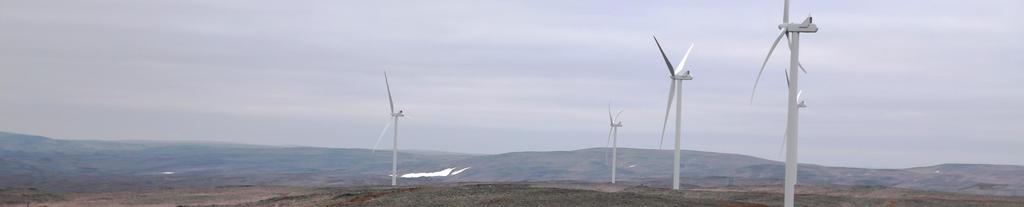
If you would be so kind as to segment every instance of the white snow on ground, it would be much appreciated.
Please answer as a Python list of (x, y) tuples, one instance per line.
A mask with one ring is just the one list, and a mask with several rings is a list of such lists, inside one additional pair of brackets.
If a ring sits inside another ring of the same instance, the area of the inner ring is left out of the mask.
[(450, 175), (451, 173), (455, 168), (448, 168), (443, 170), (435, 172), (421, 173), (411, 173), (405, 174), (400, 177), (404, 178), (410, 178), (431, 177), (442, 177)]
[(472, 167), (467, 167), (453, 172), (449, 175), (455, 175), (460, 173), (466, 170), (471, 168)]
[(456, 171), (453, 171), (457, 168), (447, 168), (443, 170), (435, 172), (419, 173), (410, 173), (401, 175), (401, 178), (410, 178), (431, 177), (442, 177), (454, 175), (458, 174), (470, 168), (471, 167), (467, 167)]
[(176, 173), (174, 172), (167, 171), (165, 172), (161, 172), (162, 175), (172, 175)]
[(632, 168), (636, 166), (637, 165), (631, 165), (626, 168)]

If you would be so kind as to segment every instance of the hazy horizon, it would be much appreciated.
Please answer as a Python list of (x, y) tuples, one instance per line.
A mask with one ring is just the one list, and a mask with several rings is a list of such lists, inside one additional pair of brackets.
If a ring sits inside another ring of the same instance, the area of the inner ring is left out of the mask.
[[(352, 147), (337, 147), (306, 145), (275, 145), (251, 143), (224, 141), (196, 140), (187, 139), (169, 140), (135, 139), (82, 139), (51, 137), (47, 138), (62, 140), (85, 141), (131, 142), (155, 142), (178, 143), (215, 144), (235, 144), (274, 147), (307, 147), (337, 149), (370, 149), (372, 148)], [(495, 155), (507, 153), (522, 152), (547, 152), (545, 151), (531, 150), (487, 153), (474, 153), (426, 149), (414, 149), (400, 148), (400, 151), (404, 153), (427, 152), (454, 153), (461, 154), (484, 155)], [(946, 164), (969, 164), (992, 165), (1014, 165), (1012, 164), (976, 163), (953, 163), (941, 162), (932, 164), (916, 166), (872, 168), (875, 169), (901, 169), (932, 166)], [(588, 147), (575, 149), (555, 150), (548, 151), (571, 151), (601, 148), (609, 148), (602, 146)], [(707, 152), (745, 155), (754, 156), (740, 152), (707, 151)], [(633, 147), (619, 147), (619, 149), (640, 149), (659, 150), (657, 147), (653, 148)], [(784, 162), (784, 159), (764, 157), (757, 157), (774, 161)], [(379, 151), (389, 151), (392, 149), (385, 147), (376, 149)], [(801, 164), (823, 165), (825, 164), (801, 162)], [(852, 167), (850, 166), (824, 165), (830, 167)], [(660, 150), (671, 151), (672, 148), (660, 149)], [(0, 131), (0, 132), (15, 133), (7, 131)], [(23, 134), (27, 136), (32, 134)], [(686, 151), (691, 149), (682, 149)]]
[[(695, 79), (683, 84), (683, 149), (743, 154), (779, 161), (785, 121), (785, 81), (782, 73), (788, 53), (784, 45), (774, 53), (752, 105), (749, 100), (754, 78), (780, 23), (781, 1), (734, 2), (676, 1), (639, 2), (493, 1), (370, 2), (298, 1), (134, 1), (114, 0), (51, 2), (16, 0), (4, 2), (0, 15), (0, 81), (0, 130), (63, 139), (207, 141), (265, 145), (372, 148), (388, 117), (383, 71), (388, 70), (397, 105), (411, 117), (401, 121), (400, 148), (483, 154), (523, 151), (570, 150), (605, 146), (608, 102), (624, 111), (619, 137), (621, 147), (657, 149), (669, 79), (651, 36), (657, 34), (672, 61), (677, 63), (690, 42), (696, 45), (689, 60)], [(844, 167), (901, 168), (956, 163), (1024, 165), (1024, 109), (1023, 59), (1024, 1), (859, 1), (847, 2), (794, 0), (791, 19), (813, 15), (821, 31), (801, 36), (801, 61), (809, 72), (800, 76), (809, 107), (801, 111), (799, 162)]]

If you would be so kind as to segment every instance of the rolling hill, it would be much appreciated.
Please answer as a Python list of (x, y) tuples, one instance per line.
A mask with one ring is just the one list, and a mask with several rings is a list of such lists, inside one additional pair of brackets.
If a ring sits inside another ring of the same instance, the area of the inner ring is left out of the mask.
[[(222, 143), (65, 140), (11, 133), (0, 133), (0, 187), (35, 188), (66, 192), (126, 190), (174, 187), (195, 187), (225, 185), (356, 186), (385, 184), (389, 182), (390, 152), (361, 149), (262, 146)], [(403, 178), (402, 184), (466, 182), (575, 181), (582, 182), (603, 182), (607, 180), (609, 166), (605, 160), (607, 148), (593, 148), (571, 151), (519, 152), (487, 155), (479, 155), (425, 151), (400, 152), (402, 174), (417, 172), (434, 172), (435, 177)], [(1024, 166), (969, 164), (948, 164), (902, 169), (865, 169), (801, 164), (799, 169), (800, 185), (837, 185), (878, 186), (978, 194), (1019, 196), (1024, 195)], [(695, 151), (683, 151), (683, 184), (694, 186), (773, 185), (781, 183), (783, 163), (744, 155)], [(620, 149), (620, 181), (639, 185), (662, 186), (671, 178), (671, 150)]]

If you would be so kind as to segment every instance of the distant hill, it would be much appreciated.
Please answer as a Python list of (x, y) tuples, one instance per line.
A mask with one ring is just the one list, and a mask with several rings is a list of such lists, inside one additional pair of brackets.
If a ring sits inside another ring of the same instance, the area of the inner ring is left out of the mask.
[[(281, 147), (217, 143), (183, 142), (111, 141), (63, 140), (11, 133), (0, 133), (0, 187), (33, 187), (56, 191), (100, 191), (171, 187), (185, 187), (227, 185), (274, 185), (329, 186), (382, 185), (389, 182), (391, 152), (386, 150), (348, 149), (305, 147)], [(481, 155), (425, 151), (411, 151), (400, 153), (400, 174), (433, 172), (450, 176), (403, 178), (402, 183), (552, 181), (607, 182), (608, 176), (607, 147), (570, 151), (520, 152), (489, 155)], [(1024, 196), (1024, 166), (968, 164), (951, 164), (903, 169), (863, 169), (801, 164), (799, 168), (800, 185), (840, 185), (881, 186), (994, 195)], [(783, 163), (745, 155), (683, 150), (683, 182), (688, 185), (711, 186), (780, 184), (784, 174)], [(619, 180), (628, 183), (662, 186), (671, 179), (671, 150), (635, 149), (619, 149)]]

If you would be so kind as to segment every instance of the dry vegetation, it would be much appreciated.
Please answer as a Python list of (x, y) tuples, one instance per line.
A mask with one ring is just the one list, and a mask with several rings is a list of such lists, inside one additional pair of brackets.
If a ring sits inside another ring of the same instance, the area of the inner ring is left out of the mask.
[[(211, 188), (181, 189), (170, 189), (130, 192), (84, 193), (57, 195), (48, 201), (39, 200), (39, 192), (31, 196), (21, 197), (22, 203), (11, 203), (20, 197), (14, 194), (4, 194), (8, 206), (23, 206), (32, 198), (32, 206), (226, 206), (250, 207), (271, 206), (777, 206), (781, 205), (781, 195), (777, 186), (754, 186), (707, 188), (692, 188), (681, 191), (639, 186), (573, 183), (465, 183), (459, 184), (417, 186), (392, 188), (388, 187), (313, 188), (261, 186), (235, 186)], [(1024, 206), (1024, 197), (987, 196), (918, 191), (893, 188), (834, 186), (801, 186), (797, 197), (799, 206)]]
[[(87, 206), (101, 206), (110, 207), (133, 206), (153, 207), (160, 206), (201, 205), (227, 205), (243, 203), (296, 194), (306, 194), (310, 192), (310, 188), (263, 186), (259, 187), (249, 186), (224, 186), (213, 188), (175, 189), (170, 189), (139, 191), (91, 193), (73, 193), (61, 195), (56, 199), (45, 200), (31, 199), (8, 199), (3, 206), (25, 206), (29, 204), (33, 206), (62, 207)], [(16, 195), (7, 195), (7, 197), (16, 197)]]

